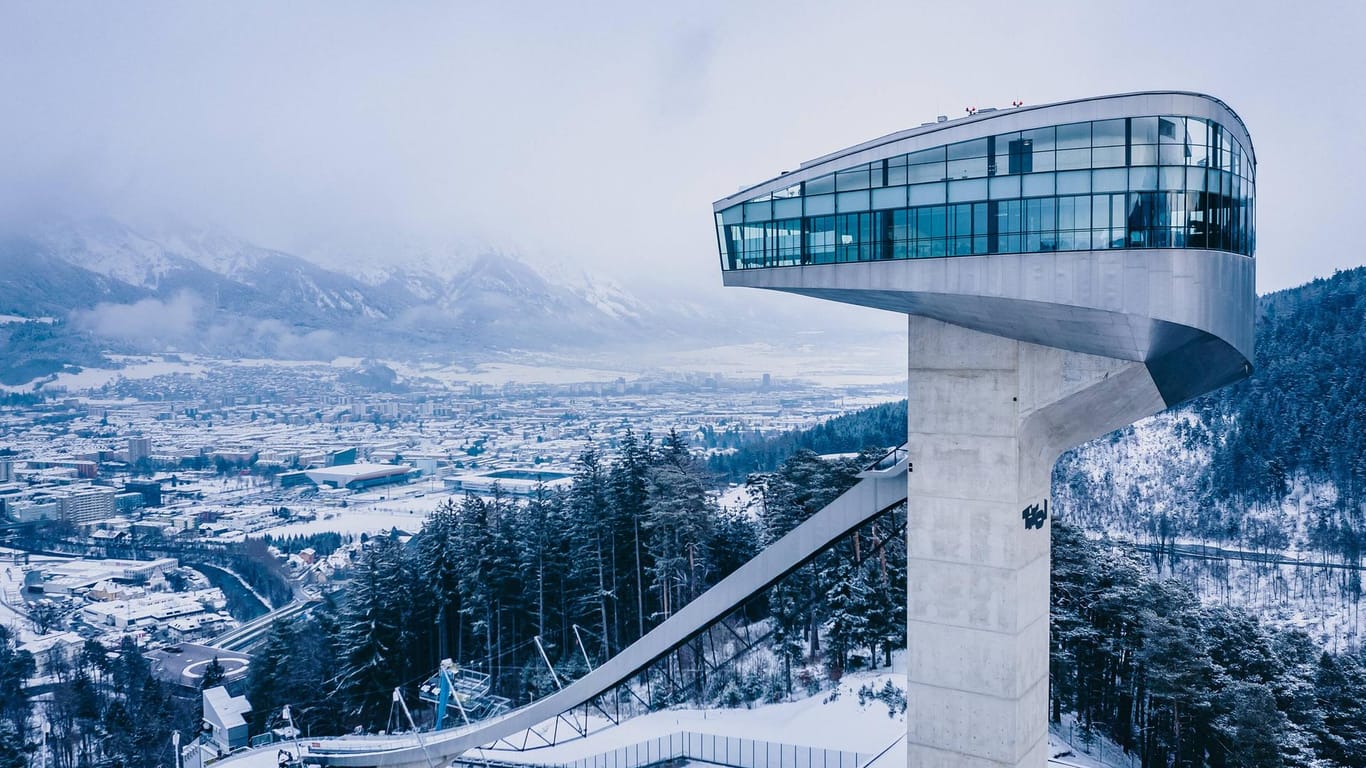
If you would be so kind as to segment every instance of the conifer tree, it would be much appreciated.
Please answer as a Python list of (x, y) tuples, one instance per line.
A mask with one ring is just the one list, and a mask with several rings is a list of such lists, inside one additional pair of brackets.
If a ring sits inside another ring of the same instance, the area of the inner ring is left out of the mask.
[(356, 575), (350, 584), (347, 603), (341, 622), (339, 644), (343, 650), (337, 687), (347, 703), (347, 714), (368, 729), (382, 728), (387, 716), (392, 690), (403, 681), (406, 669), (405, 644), (409, 630), (406, 623), (409, 606), (408, 577), (399, 544), (389, 535), (372, 538)]
[(849, 651), (862, 644), (867, 644), (870, 638), (869, 625), (869, 614), (873, 601), (870, 588), (866, 582), (864, 569), (841, 563), (833, 574), (832, 583), (825, 597), (828, 616), (825, 624), (828, 653), (831, 667), (836, 670), (845, 669)]
[(200, 685), (201, 690), (206, 690), (221, 684), (225, 676), (225, 669), (215, 654), (205, 669)]

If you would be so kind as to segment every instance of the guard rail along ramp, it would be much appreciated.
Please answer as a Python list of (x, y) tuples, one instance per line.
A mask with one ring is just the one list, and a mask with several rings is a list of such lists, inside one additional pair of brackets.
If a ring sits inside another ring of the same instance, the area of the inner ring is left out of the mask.
[(907, 500), (907, 453), (903, 445), (858, 475), (861, 479), (850, 489), (635, 642), (581, 678), (550, 695), (493, 719), (458, 728), (423, 734), (421, 745), (413, 736), (350, 736), (313, 742), (304, 760), (309, 764), (374, 768), (424, 768), (445, 764), (465, 752), (527, 730), (585, 704), (622, 683), (727, 614), (868, 521)]

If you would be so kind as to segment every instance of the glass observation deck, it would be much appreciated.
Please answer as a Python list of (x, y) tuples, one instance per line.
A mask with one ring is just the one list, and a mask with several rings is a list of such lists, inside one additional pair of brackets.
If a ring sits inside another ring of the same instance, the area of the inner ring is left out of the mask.
[(883, 260), (1106, 249), (1185, 248), (1221, 250), (1252, 257), (1255, 250), (1255, 162), (1233, 133), (1212, 119), (1174, 115), (1155, 115), (1070, 123), (986, 136), (930, 148), (830, 172), (723, 208), (715, 216), (723, 271)]

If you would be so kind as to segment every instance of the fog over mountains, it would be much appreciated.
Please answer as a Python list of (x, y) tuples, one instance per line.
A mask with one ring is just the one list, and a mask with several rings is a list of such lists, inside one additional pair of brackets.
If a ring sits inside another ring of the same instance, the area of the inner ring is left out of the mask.
[[(358, 260), (354, 267), (328, 267), (293, 254), (260, 247), (226, 234), (191, 229), (149, 233), (109, 219), (61, 226), (0, 239), (0, 314), (24, 318), (54, 317), (64, 344), (134, 352), (184, 351), (218, 355), (326, 359), (341, 355), (418, 359), (489, 356), (518, 350), (574, 354), (590, 351), (630, 356), (637, 347), (689, 348), (763, 338), (780, 338), (798, 331), (859, 332), (837, 308), (812, 314), (811, 304), (753, 292), (716, 288), (637, 292), (597, 275), (564, 276), (529, 264), (515, 254), (489, 249), (443, 258), (408, 259), (408, 263)], [(9, 343), (17, 352), (26, 341), (11, 334)], [(898, 329), (896, 322), (883, 322), (880, 330)]]

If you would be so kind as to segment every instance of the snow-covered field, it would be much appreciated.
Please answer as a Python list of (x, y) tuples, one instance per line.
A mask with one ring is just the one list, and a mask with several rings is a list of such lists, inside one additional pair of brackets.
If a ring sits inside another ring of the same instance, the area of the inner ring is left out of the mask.
[[(782, 379), (800, 379), (828, 386), (856, 386), (894, 383), (904, 379), (905, 346), (872, 345), (841, 347), (840, 356), (830, 355), (817, 338), (816, 343), (794, 347), (760, 343), (739, 344), (641, 354), (626, 360), (605, 355), (568, 359), (533, 353), (520, 354), (518, 362), (484, 361), (467, 365), (431, 362), (381, 361), (406, 378), (434, 380), (446, 385), (560, 384), (613, 381), (620, 377), (630, 382), (651, 371), (719, 373), (727, 377), (756, 379), (767, 373)], [(220, 366), (275, 368), (315, 368), (333, 372), (351, 369), (363, 363), (361, 358), (340, 357), (327, 361), (236, 358), (230, 359), (181, 352), (169, 360), (159, 355), (106, 355), (116, 368), (87, 368), (77, 373), (59, 373), (50, 382), (41, 382), (41, 389), (61, 389), (72, 393), (96, 389), (120, 379), (139, 380), (178, 374), (200, 376)], [(36, 381), (0, 388), (4, 391), (31, 391)]]
[(395, 527), (414, 534), (420, 529), (427, 516), (447, 499), (459, 504), (464, 494), (453, 494), (444, 490), (425, 490), (429, 484), (419, 484), (402, 488), (402, 495), (394, 495), (395, 489), (357, 494), (347, 497), (348, 507), (311, 505), (318, 516), (315, 520), (286, 523), (253, 532), (252, 537), (267, 535), (278, 538), (326, 532), (355, 535), (362, 533), (372, 534), (386, 532)]

